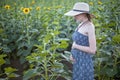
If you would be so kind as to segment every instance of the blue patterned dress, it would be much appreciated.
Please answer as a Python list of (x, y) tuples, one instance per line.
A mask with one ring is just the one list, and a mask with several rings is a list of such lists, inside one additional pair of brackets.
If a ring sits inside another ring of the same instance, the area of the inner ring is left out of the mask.
[[(73, 64), (73, 75), (72, 80), (94, 80), (94, 71), (93, 66), (92, 55), (89, 53), (87, 53), (83, 51), (81, 51), (77, 49), (72, 49), (71, 51), (72, 55), (75, 60), (75, 62)], [(75, 44), (78, 44), (84, 46), (89, 46), (88, 36), (85, 35), (79, 32), (78, 31), (77, 29), (73, 34), (72, 37), (73, 41), (77, 43)]]

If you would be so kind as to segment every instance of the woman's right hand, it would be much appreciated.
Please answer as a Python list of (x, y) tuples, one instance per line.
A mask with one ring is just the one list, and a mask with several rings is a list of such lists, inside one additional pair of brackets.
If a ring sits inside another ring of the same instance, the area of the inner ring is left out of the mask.
[(71, 54), (70, 56), (70, 60), (73, 62), (75, 62), (75, 60)]

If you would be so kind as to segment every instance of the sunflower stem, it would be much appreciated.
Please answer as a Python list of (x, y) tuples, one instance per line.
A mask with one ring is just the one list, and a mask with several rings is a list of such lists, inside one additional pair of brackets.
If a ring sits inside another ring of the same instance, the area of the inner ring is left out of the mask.
[(26, 21), (27, 33), (27, 41), (29, 45), (30, 43), (29, 32), (29, 27), (27, 21), (28, 23), (28, 16), (26, 14)]

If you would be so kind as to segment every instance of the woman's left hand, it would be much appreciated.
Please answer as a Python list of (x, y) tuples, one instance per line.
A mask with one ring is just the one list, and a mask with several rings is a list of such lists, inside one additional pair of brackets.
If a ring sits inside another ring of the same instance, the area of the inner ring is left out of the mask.
[(73, 41), (72, 48), (72, 49), (77, 48), (77, 44), (74, 42)]

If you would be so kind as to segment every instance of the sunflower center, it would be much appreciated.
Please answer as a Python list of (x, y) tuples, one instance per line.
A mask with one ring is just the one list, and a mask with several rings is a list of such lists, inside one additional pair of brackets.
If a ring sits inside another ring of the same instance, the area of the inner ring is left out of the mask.
[(27, 8), (25, 11), (26, 12), (28, 12)]

